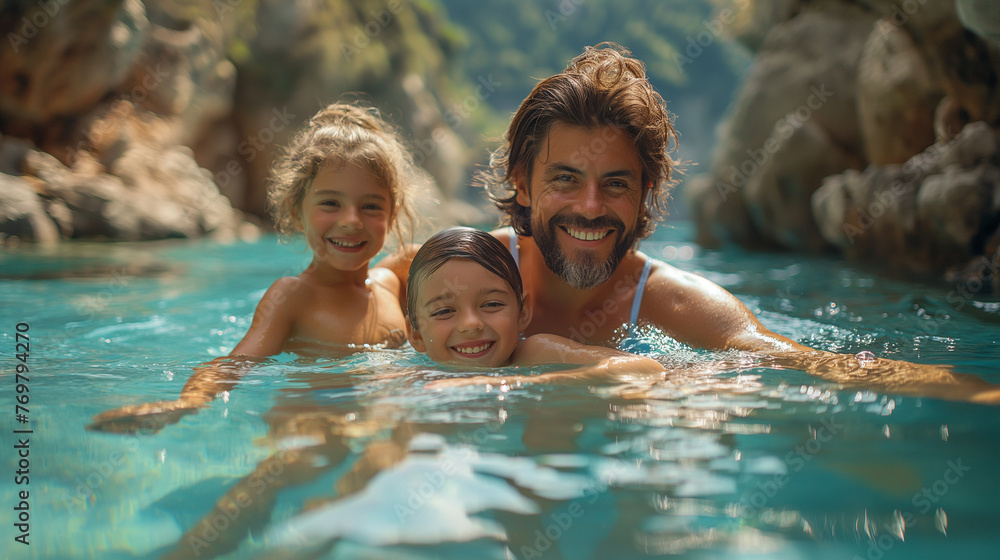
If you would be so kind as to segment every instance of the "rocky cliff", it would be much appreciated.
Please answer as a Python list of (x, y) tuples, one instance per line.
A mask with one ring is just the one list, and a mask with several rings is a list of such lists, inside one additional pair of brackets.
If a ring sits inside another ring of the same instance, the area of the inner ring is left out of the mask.
[(755, 53), (755, 60), (724, 122), (709, 173), (689, 180), (687, 194), (697, 221), (698, 241), (709, 246), (732, 241), (745, 246), (813, 251), (835, 249), (856, 258), (895, 264), (912, 271), (944, 275), (989, 286), (1000, 261), (1000, 176), (996, 137), (1000, 126), (1000, 11), (995, 3), (982, 0), (783, 0), (772, 2), (733, 2), (743, 9), (741, 26), (730, 31)]
[(46, 242), (67, 238), (131, 240), (210, 235), (225, 238), (250, 234), (265, 221), (265, 182), (273, 157), (299, 125), (327, 103), (352, 97), (377, 106), (409, 136), (417, 160), (435, 180), (421, 214), (441, 216), (459, 205), (465, 217), (476, 212), (449, 200), (462, 183), (469, 156), (468, 131), (456, 130), (445, 120), (445, 104), (462, 90), (447, 71), (455, 45), (430, 7), (401, 0), (330, 2), (267, 0), (248, 2), (241, 0), (49, 0), (5, 2), (0, 10), (0, 192), (0, 237)]

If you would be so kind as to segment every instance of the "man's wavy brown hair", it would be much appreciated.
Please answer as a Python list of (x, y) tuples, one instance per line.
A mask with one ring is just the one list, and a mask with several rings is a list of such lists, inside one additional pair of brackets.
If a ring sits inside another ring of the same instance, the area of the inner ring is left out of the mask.
[(649, 236), (666, 213), (666, 202), (672, 185), (671, 172), (677, 164), (668, 154), (676, 143), (677, 137), (664, 101), (647, 79), (644, 64), (622, 46), (608, 42), (585, 48), (583, 53), (572, 60), (564, 71), (538, 83), (516, 112), (504, 137), (504, 145), (493, 154), (488, 170), (479, 174), (478, 181), (518, 235), (532, 236), (530, 208), (518, 204), (515, 180), (520, 177), (529, 180), (533, 162), (553, 125), (558, 123), (589, 128), (616, 126), (624, 129), (635, 145), (642, 165), (642, 182), (644, 206), (636, 225), (639, 239)]

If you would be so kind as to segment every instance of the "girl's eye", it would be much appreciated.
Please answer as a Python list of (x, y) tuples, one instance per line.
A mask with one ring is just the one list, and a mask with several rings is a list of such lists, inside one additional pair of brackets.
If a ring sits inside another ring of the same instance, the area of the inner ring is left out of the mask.
[(320, 201), (320, 205), (325, 206), (335, 207), (339, 207), (339, 202), (331, 200)]
[(375, 204), (368, 204), (363, 207), (363, 209), (368, 211), (379, 212), (383, 211), (383, 210), (382, 206)]
[(441, 308), (430, 313), (430, 317), (437, 318), (441, 318), (445, 317), (453, 311), (451, 308)]
[(482, 304), (482, 307), (487, 308), (502, 308), (506, 306), (505, 302), (499, 301), (489, 301)]

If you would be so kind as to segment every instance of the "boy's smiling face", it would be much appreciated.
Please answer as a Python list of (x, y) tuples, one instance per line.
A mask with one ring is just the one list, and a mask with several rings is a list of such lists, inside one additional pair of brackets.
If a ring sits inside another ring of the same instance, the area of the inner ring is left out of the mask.
[(474, 262), (466, 259), (451, 259), (424, 279), (418, 288), (416, 314), (417, 329), (408, 324), (408, 337), (414, 348), (440, 363), (480, 367), (497, 367), (509, 364), (512, 354), (518, 343), (520, 333), (530, 322), (530, 306), (519, 307), (517, 298), (510, 285), (500, 277)]

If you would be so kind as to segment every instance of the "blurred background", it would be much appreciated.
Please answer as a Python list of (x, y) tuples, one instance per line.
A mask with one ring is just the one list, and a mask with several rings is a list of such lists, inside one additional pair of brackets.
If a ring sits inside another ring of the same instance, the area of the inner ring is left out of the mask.
[(617, 41), (645, 62), (650, 79), (666, 101), (681, 137), (674, 156), (683, 162), (670, 220), (693, 219), (695, 240), (707, 248), (733, 243), (752, 249), (834, 252), (937, 277), (976, 279), (992, 292), (1000, 253), (1000, 170), (996, 132), (1000, 123), (1000, 6), (987, 0), (489, 0), (475, 3), (446, 0), (4, 0), (0, 16), (0, 246), (78, 239), (134, 240), (209, 236), (222, 240), (251, 237), (270, 228), (264, 199), (269, 166), (298, 126), (327, 103), (351, 98), (374, 106), (403, 130), (417, 161), (434, 181), (420, 211), (436, 226), (460, 222), (491, 227), (497, 218), (470, 179), (503, 135), (510, 116), (537, 81), (558, 72), (587, 45)]

